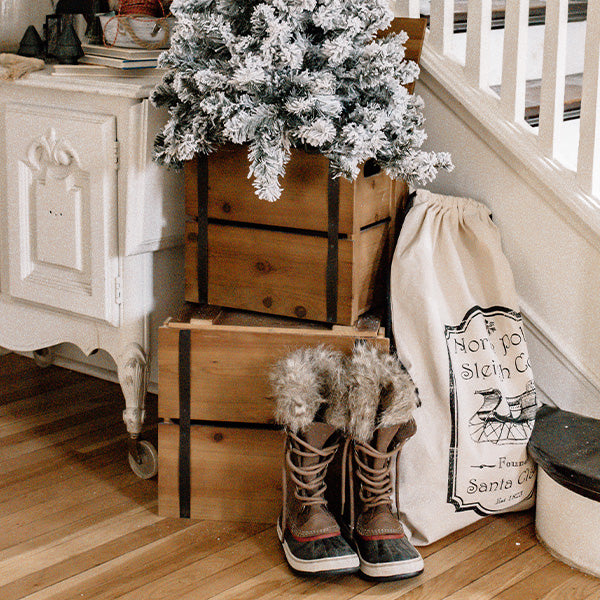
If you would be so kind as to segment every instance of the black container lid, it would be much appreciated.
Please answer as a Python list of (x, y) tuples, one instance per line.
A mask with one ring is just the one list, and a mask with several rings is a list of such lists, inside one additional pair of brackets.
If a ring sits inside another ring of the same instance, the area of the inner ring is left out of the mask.
[(555, 481), (570, 490), (593, 500), (600, 501), (600, 420), (599, 420), (545, 405), (538, 408), (535, 425), (528, 446), (528, 450), (538, 465)]

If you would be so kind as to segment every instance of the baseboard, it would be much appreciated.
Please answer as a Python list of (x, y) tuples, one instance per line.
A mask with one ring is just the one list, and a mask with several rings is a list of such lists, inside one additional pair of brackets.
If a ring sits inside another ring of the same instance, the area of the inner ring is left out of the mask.
[(534, 311), (521, 303), (521, 311), (527, 332), (527, 341), (534, 376), (540, 401), (595, 418), (600, 418), (600, 378), (588, 369), (565, 344), (559, 343), (551, 333), (550, 329)]

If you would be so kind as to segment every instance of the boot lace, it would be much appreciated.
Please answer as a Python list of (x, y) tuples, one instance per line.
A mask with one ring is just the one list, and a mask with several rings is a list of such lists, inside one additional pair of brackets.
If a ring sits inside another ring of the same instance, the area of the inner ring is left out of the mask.
[[(397, 447), (391, 451), (383, 453), (378, 451), (369, 445), (361, 443), (356, 443), (354, 450), (354, 454), (357, 465), (356, 477), (362, 482), (359, 492), (359, 496), (364, 508), (368, 510), (377, 506), (384, 505), (391, 505), (393, 487), (391, 479), (391, 462), (398, 454), (401, 448)], [(377, 460), (383, 460), (383, 466), (380, 468), (374, 468), (369, 465), (369, 458), (374, 459), (370, 462), (374, 463)]]
[[(339, 442), (321, 449), (314, 447), (292, 432), (288, 430), (284, 447), (285, 462), (290, 479), (295, 485), (294, 497), (301, 503), (303, 509), (307, 506), (326, 505), (327, 501), (324, 496), (327, 486), (325, 479), (328, 466), (332, 461), (339, 446)], [(282, 530), (286, 527), (287, 501), (287, 482), (286, 471), (284, 467), (283, 476), (283, 505)], [(301, 465), (307, 458), (316, 461), (306, 466)]]
[[(394, 488), (391, 479), (391, 472), (392, 462), (396, 461), (396, 481), (398, 481), (399, 471), (399, 462), (397, 458), (402, 446), (398, 444), (394, 449), (388, 452), (380, 452), (368, 444), (354, 441), (353, 446), (354, 450), (353, 455), (356, 462), (356, 476), (361, 483), (358, 493), (364, 509), (368, 510), (381, 505), (392, 505), (392, 495)], [(349, 450), (351, 440), (347, 438), (343, 449), (342, 462), (347, 467), (342, 469), (341, 495), (341, 504), (343, 513), (346, 501), (346, 470), (348, 479), (350, 504), (350, 529), (354, 530), (355, 522), (354, 491), (354, 470), (352, 454)], [(380, 459), (384, 465), (380, 468), (375, 468), (369, 465), (369, 458), (373, 464)]]

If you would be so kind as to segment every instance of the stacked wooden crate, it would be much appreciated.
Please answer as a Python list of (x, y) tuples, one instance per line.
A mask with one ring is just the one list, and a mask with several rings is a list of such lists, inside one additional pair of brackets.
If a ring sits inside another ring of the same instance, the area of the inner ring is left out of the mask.
[(358, 317), (381, 299), (384, 278), (381, 271), (388, 263), (399, 196), (402, 189), (374, 165), (367, 163), (354, 183), (341, 179), (332, 180), (329, 176), (329, 161), (322, 155), (293, 150), (286, 172), (281, 199), (271, 203), (257, 199), (247, 175), (249, 167), (246, 146), (228, 146), (212, 155), (191, 161), (186, 166), (186, 300), (311, 320), (352, 325)]
[[(358, 339), (365, 339), (386, 351), (390, 347), (376, 312), (384, 300), (398, 214), (407, 195), (407, 185), (391, 181), (374, 163), (365, 163), (356, 182), (332, 178), (327, 158), (295, 149), (286, 170), (281, 198), (272, 204), (258, 199), (248, 178), (247, 148), (232, 145), (186, 164), (185, 296), (188, 303), (182, 315), (167, 322), (159, 331), (159, 449), (159, 515), (240, 520), (275, 521), (280, 504), (282, 436), (273, 423), (268, 374), (275, 362), (299, 346), (324, 344), (349, 353)], [(395, 24), (414, 37), (425, 33), (422, 20), (405, 20), (409, 25)], [(420, 52), (420, 43), (410, 52)]]
[(363, 317), (352, 327), (336, 326), (224, 309), (189, 305), (180, 317), (166, 323), (159, 331), (159, 416), (163, 421), (159, 426), (159, 514), (166, 516), (188, 516), (221, 520), (255, 520), (261, 522), (275, 522), (281, 499), (282, 434), (273, 426), (273, 406), (267, 373), (276, 361), (297, 347), (323, 344), (349, 353), (357, 339), (364, 339), (386, 352), (390, 347), (377, 319)]

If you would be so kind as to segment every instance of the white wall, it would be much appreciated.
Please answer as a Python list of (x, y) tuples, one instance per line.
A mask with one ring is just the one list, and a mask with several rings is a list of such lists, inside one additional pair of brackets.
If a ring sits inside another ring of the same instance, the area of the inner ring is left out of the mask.
[(522, 299), (521, 307), (529, 330), (529, 345), (537, 384), (542, 393), (558, 406), (600, 418), (600, 377), (597, 373), (600, 362), (600, 294), (600, 254), (598, 244), (592, 245), (531, 186), (519, 172), (519, 165), (510, 164), (509, 153), (505, 159), (491, 149), (482, 135), (454, 112), (421, 79), (416, 91), (424, 98), (428, 149), (451, 151), (456, 168), (452, 173), (439, 176), (428, 188), (437, 193), (471, 197), (488, 205), (502, 234), (505, 252), (512, 266), (518, 293)]
[(0, 0), (0, 52), (13, 52), (17, 50), (20, 41), (25, 31), (29, 25), (34, 25), (36, 28), (40, 37), (44, 37), (42, 26), (45, 22), (45, 16), (54, 12), (53, 4), (57, 3), (50, 0)]

